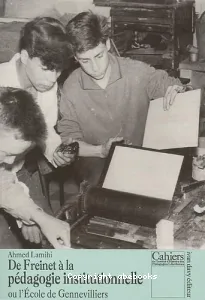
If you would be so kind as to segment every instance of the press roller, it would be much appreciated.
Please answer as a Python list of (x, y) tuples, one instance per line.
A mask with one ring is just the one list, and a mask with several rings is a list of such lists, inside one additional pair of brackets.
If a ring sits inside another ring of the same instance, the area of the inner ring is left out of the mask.
[[(120, 248), (125, 249), (154, 248), (156, 239), (156, 225), (160, 219), (164, 218), (169, 211), (170, 201), (147, 197), (110, 190), (99, 187), (94, 187), (86, 186), (77, 198), (78, 198), (77, 204), (77, 209), (71, 205), (70, 209), (64, 209), (69, 214), (69, 221), (71, 225), (71, 241), (74, 248), (98, 248), (111, 249)], [(78, 216), (76, 217), (76, 210)]]
[(137, 225), (151, 227), (155, 227), (158, 221), (164, 217), (168, 211), (170, 205), (170, 201), (142, 196), (114, 191), (105, 189), (98, 187), (93, 187), (88, 189), (83, 198), (81, 203), (84, 207), (84, 211), (91, 216), (98, 216), (119, 221)]

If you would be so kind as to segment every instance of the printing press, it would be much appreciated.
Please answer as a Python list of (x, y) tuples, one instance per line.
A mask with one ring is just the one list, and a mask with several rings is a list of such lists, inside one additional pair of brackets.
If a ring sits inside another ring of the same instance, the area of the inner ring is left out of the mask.
[[(169, 178), (161, 174), (163, 180), (158, 179), (159, 168), (154, 170), (149, 170), (150, 159), (154, 159), (153, 163), (157, 166), (162, 157), (162, 164), (163, 172), (167, 173), (170, 162), (169, 158), (179, 159), (177, 162), (174, 179), (172, 183), (172, 189), (174, 192), (181, 168), (183, 156), (169, 154), (154, 150), (115, 144), (111, 148), (105, 167), (98, 185), (96, 186), (89, 186), (85, 181), (81, 185), (80, 193), (75, 197), (75, 205), (70, 204), (64, 205), (57, 215), (57, 217), (66, 220), (71, 224), (71, 242), (72, 248), (103, 249), (145, 249), (156, 248), (156, 224), (162, 219), (167, 217), (172, 203), (171, 199), (163, 199), (163, 191), (167, 191), (164, 185)], [(135, 176), (134, 180), (123, 178), (124, 174), (137, 170), (136, 165), (140, 164), (139, 169), (144, 158), (147, 170), (143, 173), (140, 168)], [(132, 180), (134, 182), (141, 181), (142, 192), (136, 193), (135, 189), (137, 185), (132, 185), (133, 191), (127, 193), (126, 188)], [(156, 182), (153, 187), (156, 191), (150, 188), (151, 184), (144, 179), (147, 172), (152, 173), (153, 179)], [(123, 189), (116, 190), (115, 186), (121, 182), (125, 183)], [(116, 170), (116, 164), (119, 165), (118, 160), (122, 161), (124, 159), (121, 168)], [(151, 194), (161, 193), (162, 190), (162, 196), (154, 197)], [(134, 160), (132, 170), (131, 169), (132, 160)], [(129, 157), (130, 162), (126, 162)], [(112, 182), (108, 182), (110, 177)], [(110, 183), (112, 188), (108, 188)], [(140, 161), (135, 160), (138, 157)], [(148, 192), (148, 196), (144, 194)], [(164, 157), (166, 162), (164, 163)]]

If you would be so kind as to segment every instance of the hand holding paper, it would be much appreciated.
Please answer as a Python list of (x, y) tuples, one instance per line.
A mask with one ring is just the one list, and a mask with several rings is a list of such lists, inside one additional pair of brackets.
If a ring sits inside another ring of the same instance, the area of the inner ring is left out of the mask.
[(163, 106), (164, 110), (169, 110), (170, 108), (170, 106), (172, 106), (176, 97), (178, 93), (182, 92), (186, 91), (185, 90), (184, 86), (174, 85), (173, 86), (169, 86), (163, 99)]

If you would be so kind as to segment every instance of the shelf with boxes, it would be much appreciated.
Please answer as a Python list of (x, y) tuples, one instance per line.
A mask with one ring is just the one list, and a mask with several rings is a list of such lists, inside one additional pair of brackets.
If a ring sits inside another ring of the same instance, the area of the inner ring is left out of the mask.
[(186, 46), (193, 43), (193, 34), (195, 30), (195, 1), (189, 0), (162, 0), (158, 1), (150, 0), (124, 0), (108, 0), (104, 1), (98, 0), (94, 0), (95, 5), (110, 6), (111, 24), (112, 37), (119, 51), (121, 56), (123, 56), (144, 61), (158, 68), (177, 70), (181, 60), (185, 59), (187, 54)]

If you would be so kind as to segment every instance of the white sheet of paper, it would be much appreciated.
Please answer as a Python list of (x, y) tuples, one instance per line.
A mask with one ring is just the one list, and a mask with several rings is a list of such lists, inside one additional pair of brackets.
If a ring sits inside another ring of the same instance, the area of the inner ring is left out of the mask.
[(103, 184), (103, 188), (130, 193), (168, 200), (172, 200), (184, 156), (163, 153), (133, 148), (116, 146)]
[(148, 113), (145, 130), (144, 138), (143, 143), (143, 147), (155, 149), (167, 149), (189, 147), (194, 147), (198, 146), (199, 115), (200, 109), (201, 89), (191, 91), (177, 94), (173, 104), (168, 111), (163, 111), (163, 98), (161, 98), (151, 101)]

